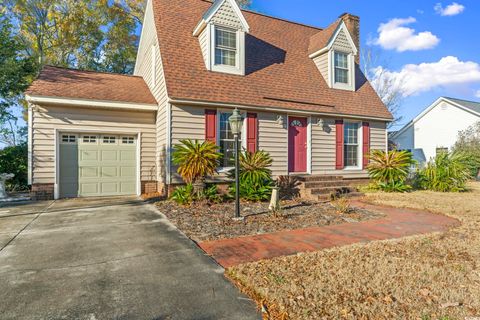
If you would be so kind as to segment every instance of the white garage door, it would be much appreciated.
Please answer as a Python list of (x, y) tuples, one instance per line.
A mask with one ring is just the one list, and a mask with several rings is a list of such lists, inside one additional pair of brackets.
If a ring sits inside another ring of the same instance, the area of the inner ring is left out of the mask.
[(60, 163), (59, 167), (60, 171), (60, 197), (78, 197), (126, 195), (136, 194), (137, 143), (135, 136), (104, 134), (85, 134), (61, 133), (59, 153)]

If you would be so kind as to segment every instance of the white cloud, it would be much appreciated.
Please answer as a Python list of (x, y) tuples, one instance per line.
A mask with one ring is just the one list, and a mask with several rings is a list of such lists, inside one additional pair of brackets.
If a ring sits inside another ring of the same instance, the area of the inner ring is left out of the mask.
[(475, 94), (476, 97), (479, 98), (480, 98), (480, 90), (478, 90)]
[(435, 12), (438, 14), (442, 16), (452, 16), (457, 15), (461, 13), (465, 10), (465, 6), (462, 5), (455, 2), (453, 2), (453, 3), (444, 8), (442, 4), (441, 3), (437, 3), (434, 7)]
[[(403, 94), (405, 96), (413, 95), (439, 87), (446, 87), (458, 85), (465, 85), (473, 83), (480, 82), (480, 64), (470, 61), (460, 61), (457, 57), (451, 56), (445, 56), (437, 62), (405, 65), (400, 71), (392, 71), (378, 67), (375, 74), (383, 76), (379, 81), (385, 81), (385, 79), (391, 79), (397, 86), (402, 88)], [(477, 93), (480, 94), (480, 89)]]
[(429, 31), (415, 33), (415, 30), (405, 26), (415, 22), (416, 22), (416, 18), (410, 17), (405, 19), (397, 18), (391, 20), (386, 23), (379, 24), (378, 33), (378, 38), (373, 40), (373, 44), (379, 45), (385, 49), (391, 50), (395, 49), (399, 52), (424, 50), (434, 48), (440, 41), (440, 39)]

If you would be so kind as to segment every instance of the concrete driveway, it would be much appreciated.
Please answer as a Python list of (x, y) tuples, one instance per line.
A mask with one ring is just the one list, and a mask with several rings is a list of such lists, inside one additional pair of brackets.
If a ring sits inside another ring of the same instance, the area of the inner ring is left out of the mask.
[(171, 224), (163, 215), (159, 214), (153, 205), (146, 204), (133, 198), (70, 200), (21, 204), (0, 208), (0, 313), (2, 319), (229, 319), (259, 319), (254, 303), (241, 294), (223, 275), (223, 269), (219, 267)]

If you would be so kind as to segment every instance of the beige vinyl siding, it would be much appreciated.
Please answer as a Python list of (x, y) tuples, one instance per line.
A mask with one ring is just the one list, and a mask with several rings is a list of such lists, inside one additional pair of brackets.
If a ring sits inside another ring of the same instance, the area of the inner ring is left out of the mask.
[(330, 53), (326, 52), (321, 55), (313, 59), (314, 62), (321, 74), (327, 83), (329, 83), (329, 79), (328, 81), (329, 76), (329, 72), (328, 59), (329, 54)]
[[(288, 173), (288, 145), (287, 122), (287, 118), (286, 114), (260, 113), (258, 115), (258, 149), (263, 150), (269, 153), (273, 160), (273, 163), (271, 168), (273, 176), (276, 177), (280, 175), (284, 175)], [(277, 122), (277, 118), (280, 114), (283, 118), (284, 125), (282, 125)]]
[(385, 122), (370, 122), (370, 128), (371, 144), (370, 148), (372, 149), (386, 150), (387, 146), (386, 144), (387, 142), (386, 137), (387, 131)]
[(141, 152), (140, 156), (141, 180), (155, 180), (155, 151), (156, 147), (155, 136), (155, 113), (140, 111), (123, 111), (75, 107), (48, 106), (33, 106), (32, 133), (33, 165), (32, 179), (33, 183), (55, 183), (55, 129), (65, 132), (79, 130), (90, 130), (96, 133), (110, 132), (141, 132)]
[(353, 48), (351, 46), (349, 42), (346, 33), (342, 29), (338, 34), (332, 46), (334, 50), (337, 50), (348, 53), (352, 53), (353, 52)]
[(241, 21), (228, 1), (225, 1), (212, 18), (211, 20), (213, 24), (221, 25), (234, 29), (243, 29)]
[[(167, 142), (167, 128), (166, 117), (168, 98), (163, 68), (163, 64), (161, 54), (161, 45), (158, 40), (156, 28), (154, 20), (154, 15), (152, 1), (149, 0), (147, 4), (137, 58), (134, 74), (142, 76), (156, 99), (158, 103), (158, 108), (156, 124), (156, 156), (157, 176), (156, 180), (163, 182), (166, 174), (165, 165)], [(152, 75), (155, 71), (155, 76)]]
[(208, 28), (205, 28), (201, 33), (199, 37), (199, 40), (200, 46), (206, 67), (209, 68), (208, 64), (209, 56), (209, 49)]
[[(184, 106), (179, 106), (171, 105), (171, 146), (173, 146), (180, 143), (180, 140), (187, 139), (204, 141), (205, 137), (205, 109), (200, 107)], [(172, 163), (171, 172), (171, 183), (182, 183), (182, 179), (177, 173), (177, 169)]]

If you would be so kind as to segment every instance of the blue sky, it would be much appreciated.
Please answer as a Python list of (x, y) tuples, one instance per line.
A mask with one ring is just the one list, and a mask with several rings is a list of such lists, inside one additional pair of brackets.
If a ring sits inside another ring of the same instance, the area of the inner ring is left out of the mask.
[(320, 27), (326, 27), (342, 13), (347, 12), (360, 16), (361, 20), (361, 47), (365, 48), (368, 44), (379, 56), (380, 65), (393, 77), (404, 79), (403, 84), (406, 97), (403, 101), (401, 115), (405, 118), (395, 127), (398, 128), (410, 120), (440, 96), (448, 96), (471, 100), (480, 101), (480, 44), (477, 28), (472, 27), (480, 22), (480, 0), (437, 1), (423, 0), (385, 1), (371, 0), (367, 1), (349, 0), (324, 1), (314, 0), (253, 0), (252, 9), (273, 16)]

